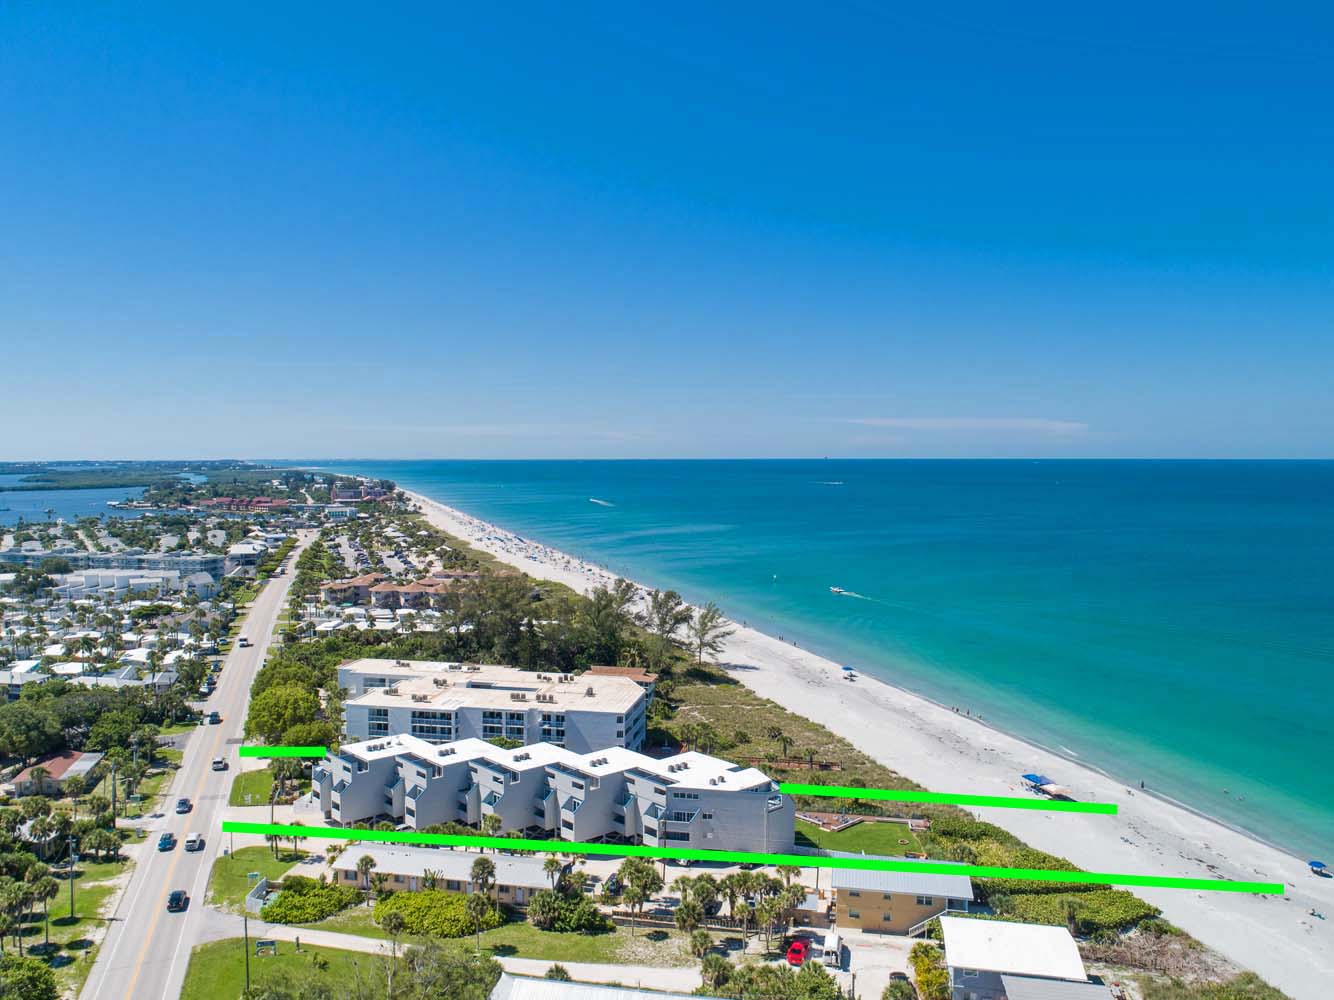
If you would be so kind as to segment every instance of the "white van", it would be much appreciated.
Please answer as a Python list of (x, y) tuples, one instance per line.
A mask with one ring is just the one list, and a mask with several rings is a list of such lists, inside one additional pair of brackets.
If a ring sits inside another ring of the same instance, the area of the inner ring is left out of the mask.
[(184, 844), (184, 850), (188, 852), (198, 851), (203, 849), (205, 845), (204, 839), (200, 833), (196, 832), (192, 832), (188, 834)]
[(841, 939), (836, 929), (830, 928), (826, 933), (823, 942), (813, 947), (811, 957), (822, 962), (827, 968), (842, 969), (842, 944)]

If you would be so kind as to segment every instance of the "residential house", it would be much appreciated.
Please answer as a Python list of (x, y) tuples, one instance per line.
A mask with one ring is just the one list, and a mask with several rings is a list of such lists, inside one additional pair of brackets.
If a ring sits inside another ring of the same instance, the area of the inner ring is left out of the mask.
[[(356, 844), (343, 851), (333, 863), (334, 881), (341, 885), (362, 886), (364, 880), (356, 868), (360, 858), (368, 856), (374, 861), (373, 874), (387, 876), (387, 888), (398, 891), (419, 891), (432, 881), (437, 889), (465, 893), (472, 892), (471, 867), (481, 853), (441, 848), (394, 848), (365, 844)], [(500, 903), (519, 909), (525, 908), (534, 893), (551, 885), (551, 878), (544, 872), (545, 857), (540, 855), (511, 855), (500, 852), (483, 855), (495, 865), (494, 885), (491, 892)]]
[[(9, 790), (14, 796), (19, 797), (35, 794), (59, 794), (68, 780), (76, 776), (84, 778), (103, 757), (101, 753), (66, 751), (45, 756), (20, 772), (9, 784)], [(39, 780), (34, 777), (33, 772), (40, 767), (46, 774)]]
[[(969, 876), (926, 873), (835, 868), (831, 870), (830, 880), (835, 893), (835, 922), (840, 929), (856, 928), (867, 931), (894, 934), (921, 934), (931, 919), (949, 912), (966, 912), (976, 896)], [(841, 852), (828, 852), (834, 856), (853, 857), (862, 856)]]
[(1107, 986), (1089, 980), (1075, 940), (1065, 927), (950, 916), (940, 917), (951, 1000), (1113, 1000)]

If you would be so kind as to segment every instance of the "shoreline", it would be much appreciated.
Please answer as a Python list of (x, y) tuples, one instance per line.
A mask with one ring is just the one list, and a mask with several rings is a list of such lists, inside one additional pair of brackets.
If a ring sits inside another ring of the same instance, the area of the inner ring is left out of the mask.
[[(830, 659), (734, 621), (735, 630), (717, 661), (734, 679), (790, 711), (825, 726), (897, 772), (931, 790), (1004, 795), (1023, 794), (1018, 775), (1031, 771), (1052, 771), (1082, 799), (1118, 802), (1120, 814), (1110, 818), (1005, 810), (969, 810), (1043, 850), (1067, 858), (1086, 870), (1283, 882), (1288, 889), (1283, 898), (1136, 888), (1135, 892), (1163, 910), (1164, 916), (1239, 966), (1253, 970), (1297, 1000), (1323, 998), (1334, 971), (1334, 925), (1307, 912), (1334, 913), (1334, 880), (1311, 876), (1302, 858), (1165, 795), (1134, 788), (1099, 768), (1003, 730), (895, 684), (860, 673), (855, 684), (842, 681), (840, 667)], [(582, 593), (621, 577), (617, 574), (406, 489), (431, 524), (533, 577), (560, 582)], [(960, 775), (968, 775), (968, 788), (960, 787)]]

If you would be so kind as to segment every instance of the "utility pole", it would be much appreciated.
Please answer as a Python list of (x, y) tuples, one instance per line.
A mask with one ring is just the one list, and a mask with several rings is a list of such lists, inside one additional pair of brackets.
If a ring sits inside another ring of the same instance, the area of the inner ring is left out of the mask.
[(69, 852), (68, 856), (69, 868), (70, 900), (70, 918), (72, 922), (75, 918), (75, 878), (77, 857), (74, 852), (77, 838), (71, 833), (68, 838), (68, 844)]
[(250, 993), (250, 971), (249, 952), (248, 923), (248, 911), (243, 911), (243, 929), (245, 957), (245, 973), (246, 993)]

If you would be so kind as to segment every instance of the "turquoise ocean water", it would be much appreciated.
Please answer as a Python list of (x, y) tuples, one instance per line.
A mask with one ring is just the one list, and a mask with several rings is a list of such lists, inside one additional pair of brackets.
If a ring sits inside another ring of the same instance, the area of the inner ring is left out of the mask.
[[(1334, 462), (832, 461), (581, 462), (347, 461), (318, 465), (381, 477), (651, 585), (676, 588), (693, 601), (716, 600), (731, 616), (944, 703), (965, 706), (1002, 728), (1166, 794), (1309, 858), (1334, 853), (1334, 797), (1328, 794), (1334, 750)], [(834, 595), (832, 585), (858, 596)]]

